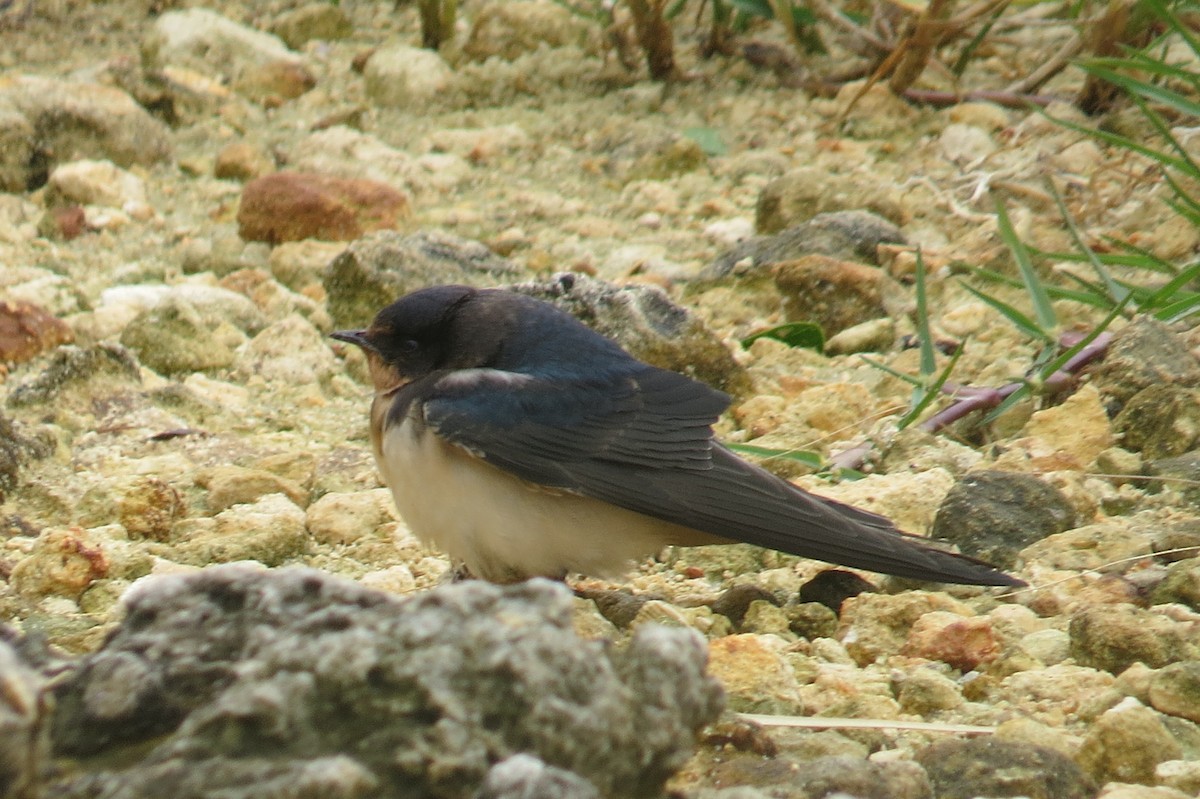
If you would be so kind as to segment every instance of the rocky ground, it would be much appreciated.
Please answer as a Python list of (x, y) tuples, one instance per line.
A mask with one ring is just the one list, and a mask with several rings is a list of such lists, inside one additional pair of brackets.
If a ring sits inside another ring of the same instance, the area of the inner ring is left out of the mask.
[[(1195, 511), (1200, 409), (1196, 329), (1141, 320), (1118, 323), (1113, 344), (1066, 397), (1018, 407), (987, 427), (969, 419), (938, 435), (896, 429), (911, 389), (861, 357), (913, 374), (914, 244), (930, 267), (931, 320), (941, 341), (965, 343), (955, 379), (995, 387), (1025, 373), (1037, 348), (963, 287), (963, 264), (1013, 272), (986, 189), (996, 187), (1022, 236), (1047, 251), (1071, 246), (1043, 181), (1053, 179), (1091, 242), (1113, 235), (1179, 264), (1196, 255), (1200, 234), (1166, 209), (1152, 169), (1033, 113), (980, 103), (918, 109), (874, 87), (839, 121), (861, 83), (822, 99), (740, 58), (699, 59), (690, 20), (677, 29), (681, 80), (664, 87), (625, 67), (606, 27), (553, 2), (462, 2), (459, 36), (439, 54), (420, 50), (416, 8), (391, 2), (171, 4), (18, 1), (0, 8), (0, 350), (8, 366), (0, 386), (0, 608), (10, 625), (0, 650), (1, 789), (13, 796), (246, 796), (517, 795), (535, 785), (547, 795), (783, 797), (1186, 797), (1200, 793), (1200, 520)], [(512, 284), (559, 303), (648, 360), (701, 377), (735, 396), (719, 431), (725, 441), (834, 454), (869, 440), (864, 479), (829, 483), (784, 457), (764, 461), (805, 487), (890, 516), (907, 531), (944, 537), (1032, 583), (1021, 592), (909, 585), (876, 575), (816, 577), (827, 565), (742, 546), (670, 551), (617, 582), (575, 578), (575, 597), (556, 587), (441, 586), (449, 564), (408, 533), (376, 475), (365, 433), (369, 391), (361, 355), (327, 338), (405, 291), (438, 282)], [(975, 88), (998, 88), (1065, 33), (1032, 10), (1028, 27), (981, 57), (963, 77)], [(889, 722), (857, 729), (754, 726), (720, 709), (704, 658), (730, 712)], [(749, 334), (785, 321), (816, 319), (831, 337), (823, 354)], [(1055, 306), (1064, 324), (1086, 330), (1096, 313), (1064, 301)], [(1068, 69), (1043, 91), (1069, 100), (1082, 78)], [(832, 55), (807, 65), (817, 72), (849, 56), (832, 41)], [(951, 725), (948, 730), (902, 728), (913, 720)], [(1051, 113), (1087, 122), (1065, 102)], [(429, 677), (445, 661), (454, 677)]]

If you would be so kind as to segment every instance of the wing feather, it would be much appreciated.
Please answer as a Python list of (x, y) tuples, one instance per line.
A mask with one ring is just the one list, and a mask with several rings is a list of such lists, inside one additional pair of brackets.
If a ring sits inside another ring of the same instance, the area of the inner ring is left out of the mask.
[(435, 381), (423, 404), (425, 421), (442, 437), (481, 455), (487, 462), (534, 483), (571, 491), (716, 536), (854, 567), (921, 579), (992, 585), (1021, 583), (979, 561), (937, 549), (900, 532), (886, 518), (810, 494), (740, 458), (713, 440), (712, 425), (730, 401), (726, 395), (681, 375), (641, 364), (638, 368), (583, 380), (550, 379), (485, 369), (456, 372)]

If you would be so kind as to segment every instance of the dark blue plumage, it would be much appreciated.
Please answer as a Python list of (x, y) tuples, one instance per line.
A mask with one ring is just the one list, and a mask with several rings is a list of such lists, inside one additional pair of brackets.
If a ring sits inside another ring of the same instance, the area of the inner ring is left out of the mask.
[[(684, 376), (639, 362), (611, 341), (550, 304), (507, 291), (443, 285), (409, 294), (381, 311), (369, 329), (333, 334), (366, 349), (376, 385), (372, 430), (376, 453), (403, 516), (421, 519), (419, 534), (445, 546), (471, 569), (499, 580), (605, 566), (603, 538), (611, 535), (614, 558), (666, 546), (739, 541), (836, 563), (918, 579), (988, 585), (1017, 585), (1021, 582), (983, 563), (937, 549), (899, 531), (883, 517), (810, 494), (741, 459), (713, 439), (712, 425), (730, 403), (725, 394)], [(415, 490), (424, 457), (459, 459), (464, 452), (498, 472), (495, 483), (516, 486), (496, 495), (528, 508), (529, 529), (556, 540), (539, 552), (523, 526), (521, 510), (504, 509), (493, 526), (486, 512), (455, 516), (425, 505), (448, 479), (480, 489), (475, 466), (440, 463), (438, 485)], [(607, 505), (623, 512), (576, 532), (558, 529), (591, 514), (599, 519)], [(569, 537), (574, 533), (585, 556), (573, 557)]]

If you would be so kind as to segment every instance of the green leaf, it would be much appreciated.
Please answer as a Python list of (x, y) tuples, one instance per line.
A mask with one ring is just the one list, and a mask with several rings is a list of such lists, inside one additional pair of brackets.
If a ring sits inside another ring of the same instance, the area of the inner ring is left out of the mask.
[(820, 351), (824, 348), (825, 338), (823, 332), (819, 325), (809, 322), (790, 322), (753, 333), (741, 340), (742, 347), (749, 347), (752, 343), (760, 338), (771, 338), (782, 342), (791, 347), (800, 347)]
[(1110, 299), (1114, 302), (1120, 302), (1128, 293), (1117, 285), (1109, 272), (1090, 247), (1088, 247), (1065, 203), (1052, 180), (1047, 179), (1046, 184), (1059, 210), (1061, 216), (1076, 246), (1085, 256), (1104, 286)]
[(869, 365), (882, 371), (893, 377), (909, 384), (913, 386), (917, 389), (921, 389), (925, 384), (923, 380), (899, 371), (883, 363), (864, 356), (860, 355), (860, 359)]
[(796, 461), (814, 469), (820, 469), (823, 461), (821, 456), (817, 452), (795, 449), (785, 450), (748, 444), (726, 443), (725, 446), (732, 451), (743, 454), (765, 459), (783, 459)]
[(1044, 336), (1051, 337), (1050, 333), (1057, 328), (1058, 322), (1049, 298), (1032, 264), (1028, 250), (1020, 239), (1013, 227), (1004, 204), (998, 195), (993, 193), (993, 199), (996, 211), (999, 232), (1016, 261), (1027, 291), (1032, 301), (1037, 321)]
[(903, 430), (918, 420), (933, 403), (952, 373), (965, 348), (959, 345), (945, 367), (934, 382), (925, 388), (921, 397), (897, 423), (897, 428)]
[(1012, 306), (990, 295), (984, 293), (965, 283), (961, 284), (972, 294), (982, 301), (991, 306), (1018, 328), (1032, 338), (1048, 342), (1053, 341), (1053, 336), (1041, 328), (1030, 318)]
[(729, 151), (718, 130), (710, 127), (693, 127), (683, 130), (682, 135), (696, 142), (705, 154), (711, 156), (721, 156)]

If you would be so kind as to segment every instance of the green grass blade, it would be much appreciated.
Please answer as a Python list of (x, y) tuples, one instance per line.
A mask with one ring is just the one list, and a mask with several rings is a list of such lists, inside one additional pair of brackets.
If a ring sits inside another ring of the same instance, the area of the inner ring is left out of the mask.
[(1162, 166), (1187, 172), (1189, 167), (1186, 162), (1137, 142), (1127, 137), (1107, 131), (1088, 127), (1068, 120), (1052, 116), (1039, 109), (1044, 116), (1058, 124), (1085, 135), (1102, 141), (1113, 146), (1138, 153), (1157, 162)]
[[(1106, 81), (1123, 89), (1128, 93), (1173, 109), (1187, 116), (1200, 116), (1200, 104), (1168, 88), (1158, 84), (1147, 82), (1114, 70), (1093, 61), (1080, 64), (1086, 71)], [(1154, 72), (1154, 67), (1149, 66), (1152, 62), (1134, 64), (1128, 61), (1115, 60), (1114, 63), (1126, 68), (1136, 68)], [(1179, 77), (1178, 70), (1160, 70), (1165, 66), (1157, 62), (1161, 73), (1174, 78)]]
[(1155, 291), (1140, 304), (1140, 308), (1151, 310), (1175, 302), (1183, 287), (1200, 276), (1200, 261), (1183, 270), (1171, 280)]
[(965, 348), (961, 344), (954, 352), (946, 366), (938, 376), (936, 380), (925, 388), (921, 397), (897, 423), (897, 428), (903, 430), (918, 420), (939, 396), (943, 387), (949, 378), (958, 362)]
[(1046, 184), (1059, 210), (1061, 216), (1071, 237), (1077, 248), (1088, 260), (1093, 270), (1101, 281), (1110, 299), (1114, 302), (1120, 302), (1126, 294), (1116, 283), (1111, 274), (1084, 240), (1060, 193), (1051, 179), (1047, 179)]
[(1012, 306), (996, 298), (986, 294), (972, 287), (964, 282), (962, 286), (979, 299), (992, 307), (1019, 329), (1032, 338), (1048, 342), (1053, 341), (1053, 336), (1045, 331), (1030, 318)]
[(993, 194), (998, 226), (1001, 237), (1005, 242), (1018, 266), (1027, 291), (1032, 301), (1037, 322), (1043, 336), (1049, 336), (1049, 332), (1057, 328), (1058, 322), (1050, 300), (1033, 266), (1028, 250), (1015, 232), (1005, 206), (999, 195)]
[(916, 259), (915, 287), (916, 291), (916, 316), (917, 330), (920, 346), (920, 373), (924, 376), (932, 376), (936, 369), (936, 355), (934, 347), (933, 336), (929, 320), (927, 296), (927, 270), (921, 250), (918, 246), (915, 253)]
[(893, 377), (909, 384), (920, 390), (924, 385), (924, 382), (918, 378), (899, 371), (883, 363), (861, 355), (859, 357), (867, 364), (884, 372)]
[(734, 452), (764, 459), (780, 459), (793, 460), (815, 469), (821, 469), (823, 460), (819, 453), (805, 450), (794, 449), (786, 450), (747, 444), (731, 443), (725, 443), (724, 446)]

